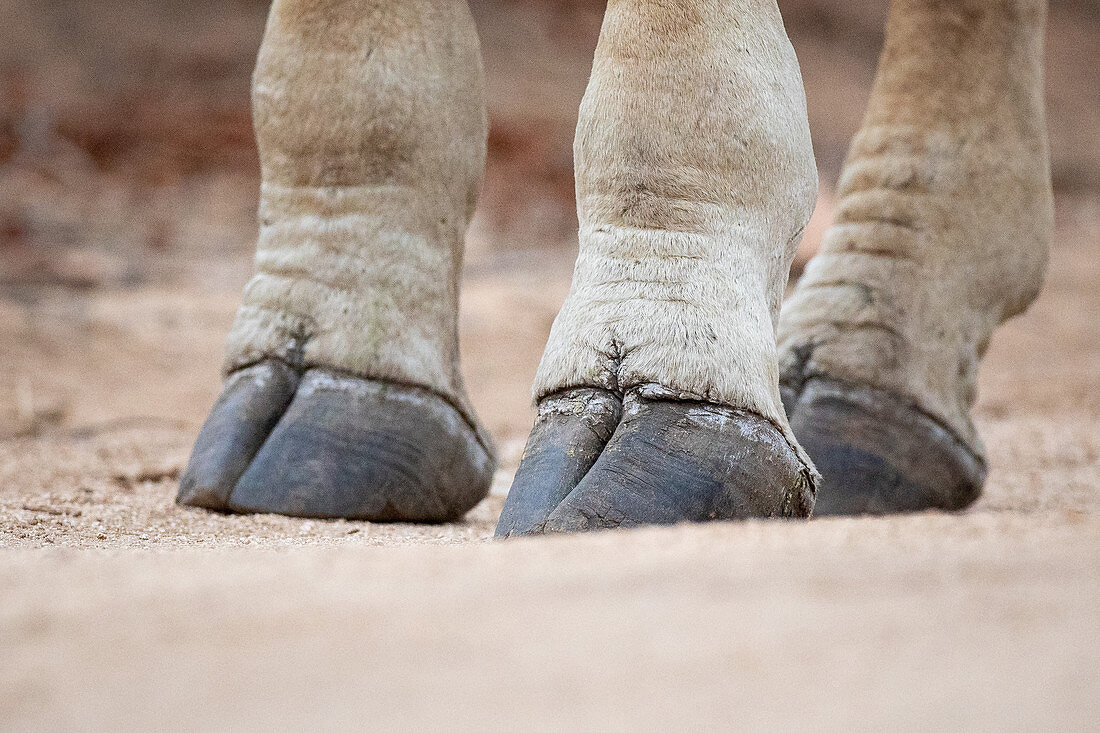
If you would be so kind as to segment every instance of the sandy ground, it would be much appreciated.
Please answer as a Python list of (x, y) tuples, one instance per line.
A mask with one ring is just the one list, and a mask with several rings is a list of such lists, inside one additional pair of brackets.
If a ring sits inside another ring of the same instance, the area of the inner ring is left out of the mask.
[(567, 288), (572, 258), (567, 250), (473, 258), (468, 269), (462, 320), (465, 367), (475, 403), (497, 438), (504, 461), (492, 496), (458, 525), (418, 526), (221, 516), (175, 507), (172, 500), (190, 442), (216, 393), (219, 352), (248, 258), (226, 259), (223, 275), (169, 289), (157, 286), (55, 292), (42, 287), (0, 303), (0, 729), (242, 730), (295, 727), (537, 729), (909, 729), (1094, 730), (1100, 715), (1100, 367), (1100, 208), (1094, 198), (1060, 203), (1058, 237), (1047, 288), (1032, 310), (997, 334), (984, 369), (977, 415), (993, 463), (987, 493), (964, 514), (708, 525), (498, 543), (488, 541), (530, 420), (527, 391), (548, 326)]

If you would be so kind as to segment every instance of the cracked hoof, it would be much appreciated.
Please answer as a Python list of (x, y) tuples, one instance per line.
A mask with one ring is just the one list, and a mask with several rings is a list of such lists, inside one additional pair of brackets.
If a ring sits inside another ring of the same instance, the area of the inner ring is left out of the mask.
[(445, 521), (458, 519), (486, 495), (492, 475), (494, 460), (471, 426), (451, 405), (434, 393), (416, 387), (372, 381), (312, 368), (299, 379), (289, 367), (274, 360), (234, 373), (202, 428), (180, 486), (178, 503), (223, 511), (379, 521)]
[(618, 396), (600, 389), (578, 389), (544, 398), (497, 528), (497, 537), (698, 521), (783, 516), (808, 516), (812, 508), (814, 478), (779, 431), (768, 422), (752, 413), (712, 404), (674, 400), (651, 389), (630, 392), (620, 408)]
[(933, 509), (960, 510), (976, 501), (986, 476), (985, 462), (940, 424), (901, 399), (881, 390), (848, 385), (828, 379), (814, 378), (806, 382), (798, 395), (784, 389), (784, 399), (793, 431), (823, 476), (815, 510), (816, 516), (899, 513)]

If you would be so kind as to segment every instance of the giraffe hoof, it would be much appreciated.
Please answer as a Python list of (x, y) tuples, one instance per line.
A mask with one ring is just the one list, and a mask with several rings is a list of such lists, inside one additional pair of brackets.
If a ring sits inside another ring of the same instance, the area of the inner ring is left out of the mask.
[(582, 388), (551, 395), (541, 401), (537, 418), (496, 529), (497, 538), (541, 533), (552, 511), (577, 485), (600, 455), (619, 422), (622, 412), (622, 403), (618, 396), (604, 389)]
[(960, 510), (977, 500), (986, 475), (985, 462), (943, 426), (902, 399), (884, 391), (822, 378), (809, 379), (798, 394), (784, 390), (788, 416), (795, 435), (823, 476), (815, 510), (816, 516), (902, 513), (933, 509)]
[(437, 522), (458, 519), (486, 495), (494, 467), (492, 455), (462, 415), (438, 395), (417, 387), (373, 381), (312, 368), (294, 384), (287, 375), (294, 372), (276, 361), (240, 371), (231, 378), (201, 432), (181, 483), (178, 503), (240, 513), (273, 513), (302, 517), (394, 521)]
[(576, 394), (601, 390), (580, 390), (544, 399), (575, 401), (568, 410), (541, 409), (496, 532), (499, 537), (532, 534), (570, 532), (684, 522), (784, 516), (808, 516), (812, 509), (815, 478), (773, 424), (749, 412), (707, 403), (682, 401), (630, 392), (624, 401), (620, 418), (610, 392), (578, 402)]
[(177, 499), (179, 504), (221, 511), (226, 510), (229, 497), (237, 483), (290, 403), (298, 383), (298, 376), (288, 365), (277, 361), (268, 361), (238, 371), (230, 376), (196, 440), (187, 468), (181, 478)]

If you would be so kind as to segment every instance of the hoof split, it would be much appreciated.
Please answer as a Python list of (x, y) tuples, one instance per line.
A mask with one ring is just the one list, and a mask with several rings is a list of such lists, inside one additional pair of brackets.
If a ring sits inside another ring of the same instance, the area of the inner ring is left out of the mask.
[(577, 389), (544, 398), (497, 528), (497, 537), (629, 527), (652, 524), (765, 517), (806, 517), (812, 512), (815, 478), (777, 428), (765, 419), (745, 411), (707, 403), (648, 396), (638, 389), (628, 393), (622, 403), (616, 394), (601, 389)]
[(273, 513), (310, 518), (341, 518), (377, 521), (441, 522), (459, 519), (487, 494), (494, 467), (492, 455), (466, 419), (439, 395), (418, 387), (374, 381), (314, 368), (300, 376), (282, 362), (269, 361), (240, 371), (231, 376), (200, 433), (180, 485), (177, 501), (181, 504), (238, 513)]

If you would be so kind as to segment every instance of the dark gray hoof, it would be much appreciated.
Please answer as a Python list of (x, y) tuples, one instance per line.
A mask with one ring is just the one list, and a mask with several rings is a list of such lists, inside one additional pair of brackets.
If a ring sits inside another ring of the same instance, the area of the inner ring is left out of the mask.
[(179, 504), (221, 511), (226, 510), (230, 494), (290, 403), (298, 382), (298, 376), (289, 366), (277, 361), (269, 361), (237, 371), (227, 379), (224, 389), (204, 424), (196, 441), (187, 467), (181, 478), (177, 499)]
[[(263, 444), (249, 454), (245, 469), (236, 470), (243, 459), (227, 447), (199, 456), (198, 443), (187, 473), (218, 473), (217, 461), (234, 465), (234, 481), (220, 509), (245, 513), (273, 513), (303, 517), (395, 521), (438, 522), (458, 519), (481, 500), (488, 491), (494, 467), (493, 458), (472, 427), (456, 409), (438, 395), (417, 387), (378, 382), (312, 368), (303, 375), (292, 398), (264, 436)], [(219, 401), (199, 438), (207, 444), (218, 442), (218, 434), (206, 435), (208, 426), (233, 420), (218, 413), (240, 409), (240, 402)], [(194, 503), (185, 499), (182, 481), (180, 503)], [(223, 492), (228, 478), (218, 485)]]
[(551, 395), (540, 402), (538, 414), (496, 529), (497, 537), (542, 533), (549, 515), (577, 485), (599, 457), (619, 422), (622, 409), (621, 399), (609, 391), (592, 388), (582, 388)]
[[(755, 517), (807, 517), (812, 510), (815, 478), (774, 425), (751, 413), (713, 404), (672, 400), (656, 390), (638, 390), (626, 396), (621, 420), (607, 439), (605, 420), (595, 420), (601, 430), (590, 432), (591, 437), (577, 442), (578, 420), (554, 421), (541, 418), (533, 431), (498, 529), (498, 536), (547, 532), (568, 532), (693, 521), (725, 520)], [(535, 522), (517, 523), (514, 518), (544, 517)], [(545, 507), (564, 494), (548, 514)]]
[(815, 377), (803, 384), (800, 393), (785, 392), (785, 401), (791, 426), (799, 442), (810, 455), (823, 477), (815, 510), (816, 516), (900, 513), (933, 509), (960, 510), (977, 500), (986, 476), (985, 462), (943, 426), (902, 399), (884, 391)]

